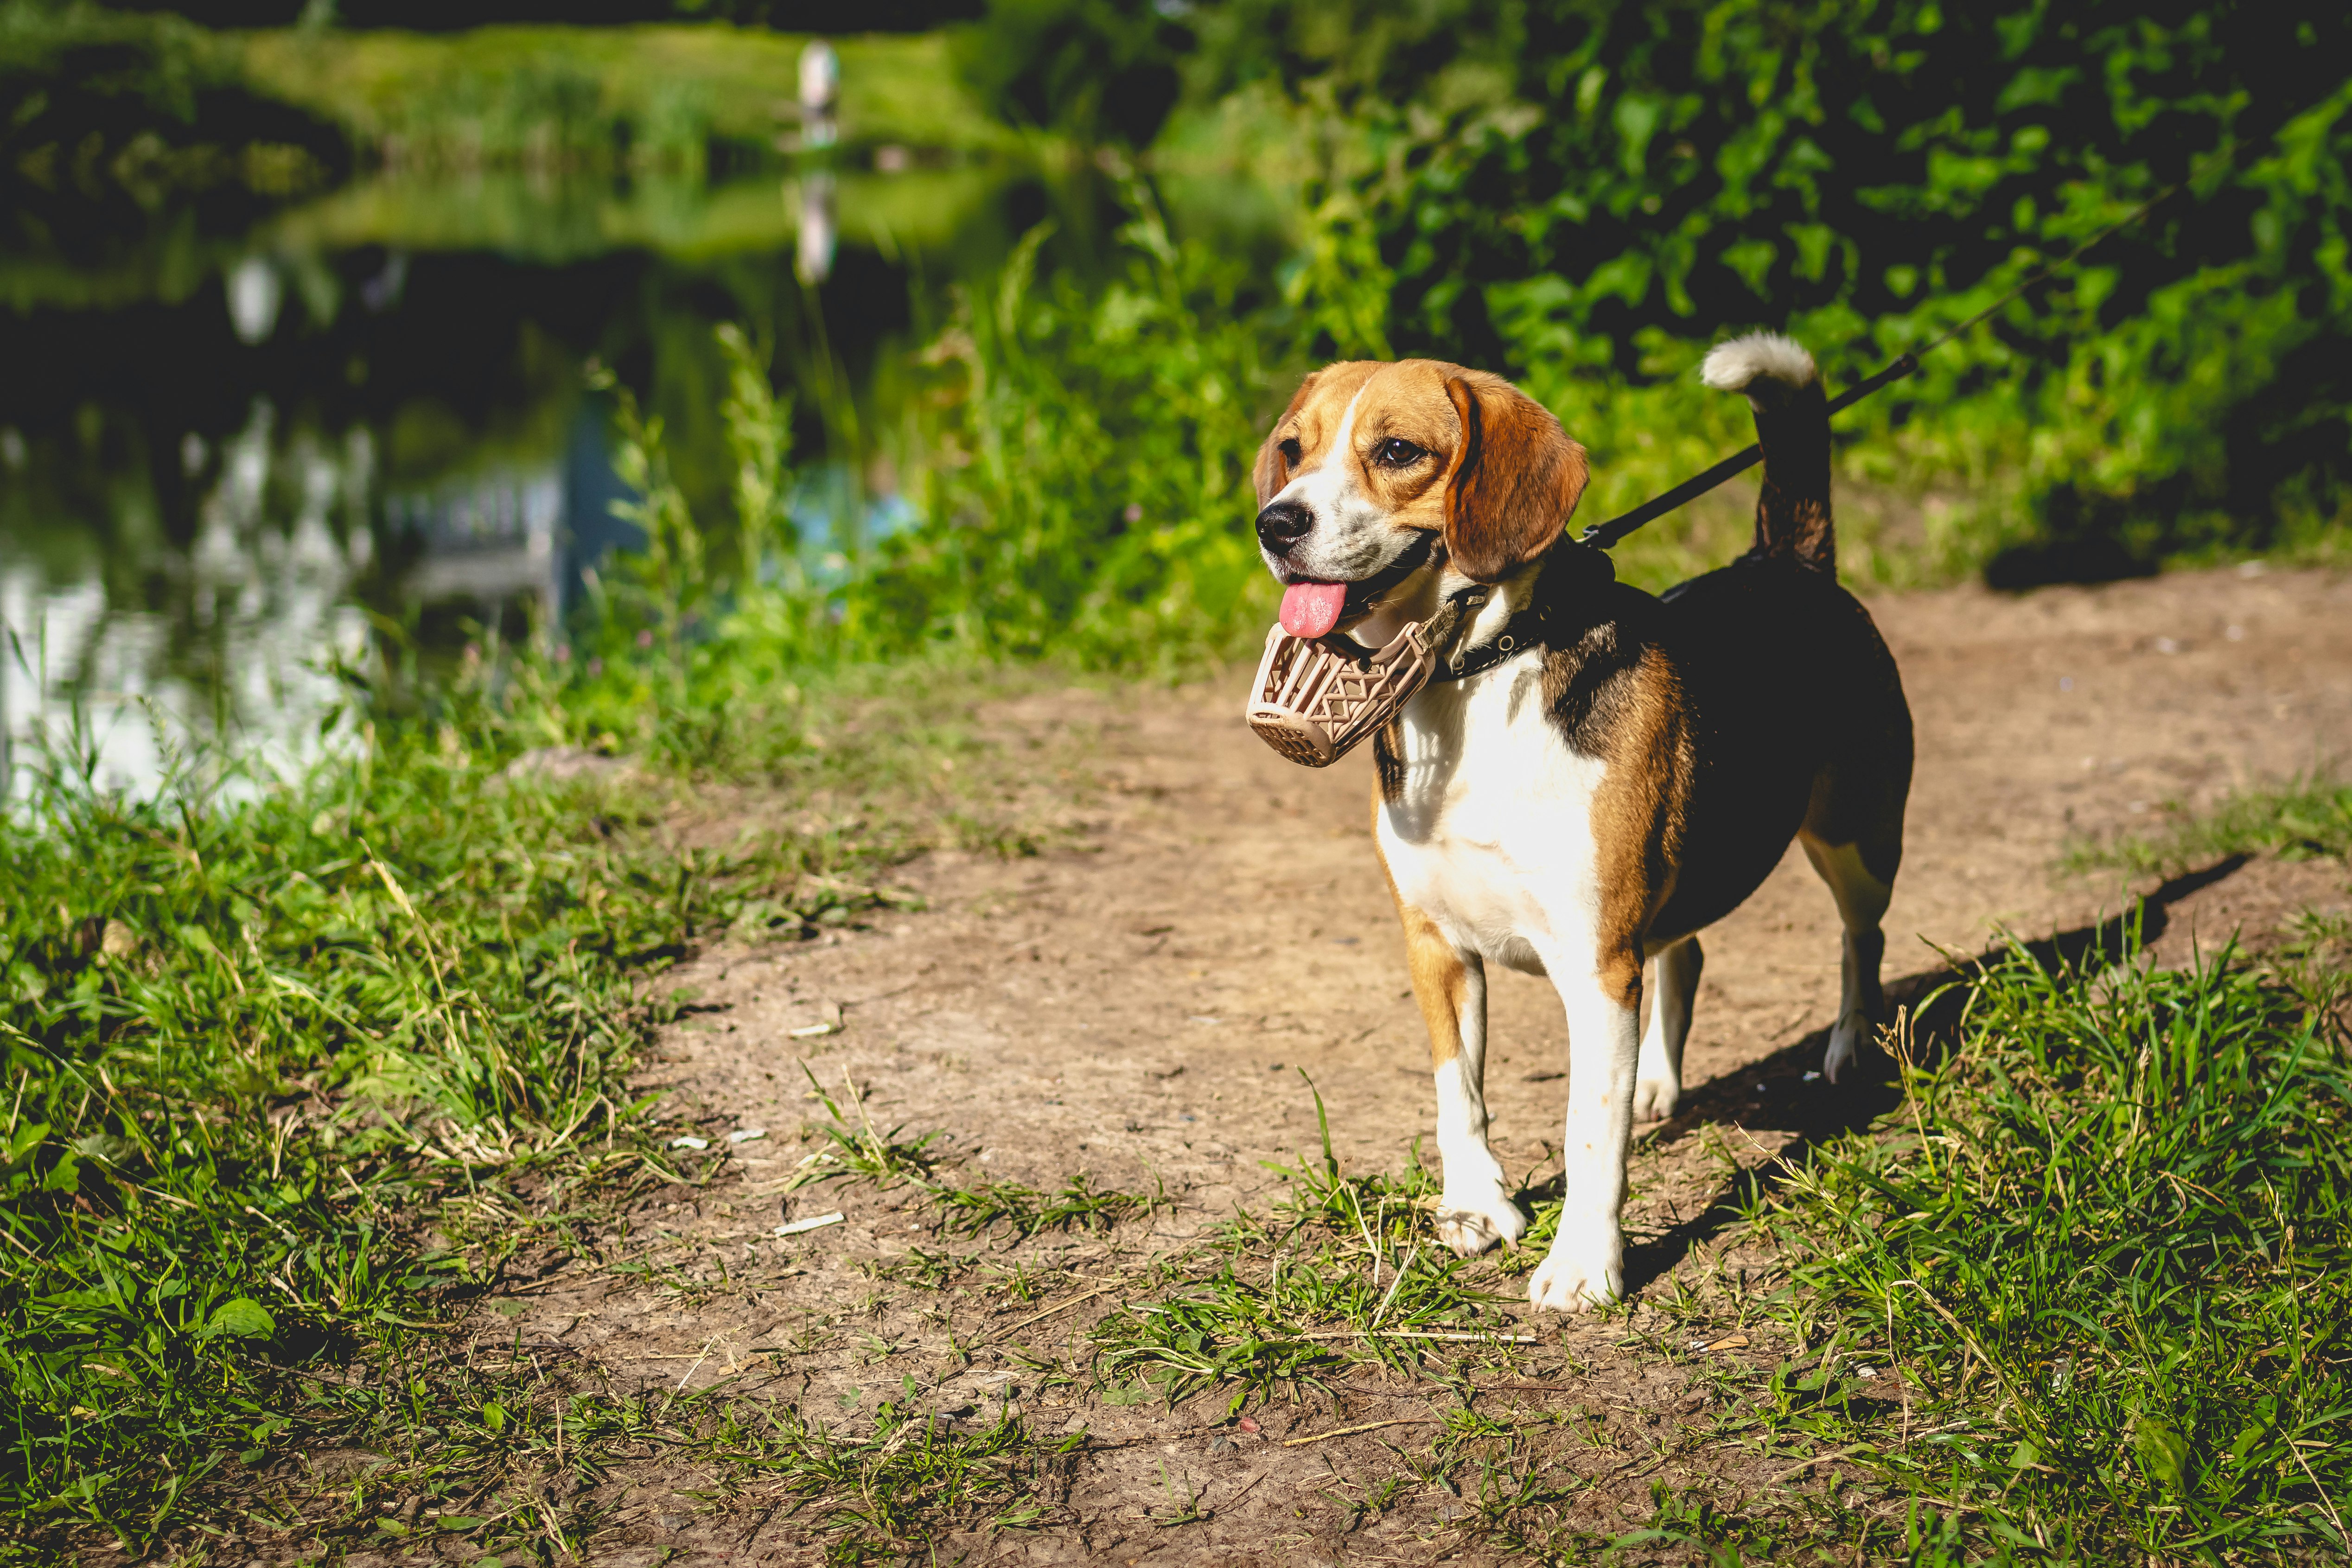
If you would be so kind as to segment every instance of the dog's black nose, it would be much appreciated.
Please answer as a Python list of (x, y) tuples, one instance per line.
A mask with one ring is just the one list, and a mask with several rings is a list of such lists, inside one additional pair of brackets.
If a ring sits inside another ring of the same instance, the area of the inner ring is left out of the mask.
[(1256, 531), (1263, 545), (1270, 551), (1281, 553), (1313, 527), (1313, 515), (1307, 507), (1297, 501), (1276, 501), (1265, 507), (1256, 518)]

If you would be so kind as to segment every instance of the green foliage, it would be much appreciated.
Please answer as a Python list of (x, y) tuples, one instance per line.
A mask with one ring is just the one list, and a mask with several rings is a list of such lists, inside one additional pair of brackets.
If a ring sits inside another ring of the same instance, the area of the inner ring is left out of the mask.
[(831, 1124), (815, 1129), (831, 1146), (808, 1159), (788, 1188), (840, 1176), (856, 1177), (884, 1188), (907, 1180), (927, 1184), (938, 1159), (929, 1150), (939, 1135), (932, 1131), (909, 1140), (902, 1139), (903, 1126), (885, 1133), (877, 1130), (853, 1081), (844, 1075), (844, 1089), (856, 1115), (854, 1121), (843, 1115), (840, 1106), (820, 1085), (804, 1062), (802, 1068), (814, 1093), (827, 1112)]
[(1049, 1447), (1032, 1437), (1019, 1417), (1000, 1412), (992, 1422), (966, 1428), (888, 1400), (877, 1408), (870, 1436), (840, 1436), (791, 1408), (743, 1427), (732, 1460), (742, 1472), (782, 1492), (824, 1537), (827, 1562), (849, 1563), (899, 1557), (910, 1548), (937, 1539), (958, 1527), (1016, 1527), (1039, 1521), (1045, 1511), (1030, 1496), (1056, 1453), (1083, 1444), (1083, 1433)]
[(1177, 99), (1180, 88), (1178, 63), (1193, 40), (1173, 10), (1141, 0), (992, 0), (982, 22), (956, 31), (954, 54), (959, 73), (990, 110), (1010, 122), (1064, 132), (1087, 143), (1112, 140), (1139, 147), (1150, 142)]
[[(2277, 6), (2253, 17), (2187, 4), (1994, 20), (1927, 5), (1581, 5), (1346, 14), (1240, 0), (1192, 14), (1192, 106), (1279, 86), (1311, 176), (1293, 258), (1270, 278), (1209, 237), (1171, 226), (1139, 180), (1108, 276), (1055, 265), (1040, 230), (1001, 272), (967, 289), (923, 357), (891, 455), (913, 520), (877, 541), (836, 524), (839, 569), (735, 596), (736, 658), (765, 671), (934, 650), (1154, 669), (1239, 651), (1270, 600), (1247, 528), (1254, 445), (1297, 369), (1322, 355), (1429, 353), (1505, 369), (1559, 412), (1595, 457), (1587, 521), (1629, 508), (1750, 438), (1744, 405), (1697, 386), (1696, 363), (1721, 332), (1760, 322), (1794, 331), (1844, 384), (1992, 302), (2032, 271), (2157, 204), (1843, 423), (1845, 566), (1857, 577), (1907, 584), (1983, 569), (2000, 584), (2147, 571), (2158, 560), (2251, 549), (2332, 552), (2352, 489), (2352, 283), (2342, 237), (2352, 90), (2337, 63), (2342, 17)], [(1646, 530), (1619, 550), (1620, 575), (1654, 588), (1715, 564), (1741, 546), (1738, 501), (1724, 498)], [(814, 541), (772, 553), (806, 566)]]
[(1710, 339), (1751, 323), (1788, 329), (1816, 349), (1832, 384), (1847, 383), (1993, 300), (2022, 276), (2174, 186), (2185, 187), (2149, 216), (1928, 363), (1922, 376), (1844, 421), (1847, 477), (1944, 492), (1895, 576), (1996, 563), (1997, 581), (2113, 574), (2187, 551), (2297, 545), (2341, 520), (2352, 482), (2351, 273), (2346, 272), (2347, 19), (2333, 6), (2136, 4), (1997, 13), (1919, 1), (1794, 7), (1769, 0), (1557, 0), (1454, 17), (1437, 8), (1350, 31), (1320, 8), (1256, 2), (1220, 32), (1218, 87), (1269, 73), (1286, 81), (1306, 111), (1340, 115), (1357, 132), (1330, 161), (1322, 188), (1362, 213), (1377, 235), (1395, 345), (1512, 372), (1594, 450), (1596, 517), (1656, 491), (1728, 443), (1736, 418), (1688, 375)]
[(1283, 342), (1238, 264), (1206, 248), (1175, 244), (1142, 187), (1129, 187), (1138, 216), (1121, 231), (1123, 267), (1108, 285), (1090, 289), (1066, 272), (1040, 279), (1035, 265), (1045, 234), (1034, 232), (999, 278), (970, 292), (929, 355), (941, 369), (940, 410), (913, 501), (921, 525), (883, 541), (836, 595), (840, 647), (870, 658), (929, 641), (993, 657), (1055, 654), (1116, 669), (1171, 669), (1227, 645), (1238, 622), (1270, 600), (1255, 552), (1248, 478)]
[[(1064, 271), (1041, 280), (1037, 262), (1050, 230), (1033, 231), (1000, 274), (960, 297), (954, 318), (926, 352), (925, 418), (902, 453), (914, 521), (905, 529), (866, 542), (836, 513), (830, 538), (802, 538), (780, 503), (791, 485), (788, 405), (771, 389), (761, 358), (739, 329), (719, 331), (730, 368), (725, 434), (735, 479), (731, 516), (696, 515), (672, 473), (663, 427), (606, 375), (596, 381), (616, 399), (615, 468), (637, 493), (624, 513), (647, 532), (646, 551), (614, 563), (585, 636), (607, 678), (580, 683), (575, 712), (653, 719), (662, 751), (703, 759), (728, 714), (816, 667), (892, 660), (1057, 658), (1091, 666), (1146, 672), (1181, 670), (1231, 648), (1272, 600), (1249, 524), (1249, 478), (1286, 309), (1249, 293), (1243, 268), (1205, 247), (1175, 244), (1140, 184), (1129, 185), (1139, 216), (1122, 230), (1119, 274), (1099, 289)], [(732, 535), (743, 542), (736, 564), (704, 559), (703, 537)]]
[(2339, 1503), (2352, 1489), (2352, 1461), (2331, 1434), (2352, 1400), (2345, 1215), (2352, 1199), (2352, 1141), (2341, 1041), (2323, 1033), (2324, 1019), (2222, 952), (2188, 972), (2150, 970), (2132, 950), (2113, 968), (2049, 965), (2017, 949), (1969, 983), (1959, 1048), (1939, 1066), (1904, 1065), (1908, 1102), (1874, 1131), (1826, 1150), (1795, 1177), (1765, 1222), (1796, 1258), (1801, 1321), (1822, 1348), (1773, 1379), (1761, 1422), (1767, 1432), (1845, 1452), (1917, 1497), (1962, 1505), (2016, 1558), (2112, 1559), (2127, 1552), (2172, 1559), (2343, 1552)]
[(943, 1185), (935, 1190), (935, 1200), (947, 1230), (971, 1237), (994, 1231), (1021, 1240), (1052, 1231), (1105, 1231), (1130, 1218), (1147, 1217), (1165, 1204), (1165, 1198), (1097, 1188), (1086, 1172), (1078, 1172), (1058, 1192), (1049, 1194), (1017, 1183), (984, 1182), (968, 1185)]

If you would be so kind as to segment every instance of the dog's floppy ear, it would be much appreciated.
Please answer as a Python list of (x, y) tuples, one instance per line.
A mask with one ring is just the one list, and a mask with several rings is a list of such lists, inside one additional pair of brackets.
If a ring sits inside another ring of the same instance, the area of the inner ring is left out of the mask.
[(1549, 549), (1559, 538), (1588, 480), (1585, 450), (1569, 437), (1550, 412), (1513, 387), (1493, 382), (1482, 387), (1455, 375), (1444, 384), (1464, 432), (1448, 479), (1444, 537), (1454, 569), (1476, 582), (1496, 583)]
[(1289, 466), (1277, 447), (1276, 435), (1304, 403), (1309, 391), (1322, 373), (1318, 370), (1308, 374), (1304, 379), (1280, 417), (1276, 420), (1261, 447), (1255, 463), (1253, 476), (1258, 503), (1262, 509), (1287, 483), (1290, 477)]

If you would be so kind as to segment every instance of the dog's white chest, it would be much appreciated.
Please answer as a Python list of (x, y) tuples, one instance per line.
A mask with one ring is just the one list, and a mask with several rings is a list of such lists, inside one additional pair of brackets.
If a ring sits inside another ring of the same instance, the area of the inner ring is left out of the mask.
[(1574, 752), (1542, 710), (1540, 660), (1529, 656), (1468, 679), (1424, 689), (1403, 714), (1403, 788), (1379, 813), (1378, 837), (1400, 898), (1489, 960), (1530, 972), (1542, 972), (1541, 952), (1590, 931), (1598, 913), (1591, 802), (1605, 770), (1601, 761)]

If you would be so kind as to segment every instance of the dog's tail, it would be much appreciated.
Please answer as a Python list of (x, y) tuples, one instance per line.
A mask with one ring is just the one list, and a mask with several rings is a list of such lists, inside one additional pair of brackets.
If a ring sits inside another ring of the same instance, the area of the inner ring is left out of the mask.
[(1704, 362), (1700, 377), (1709, 387), (1743, 393), (1751, 405), (1764, 459), (1764, 476), (1759, 500), (1752, 558), (1789, 557), (1825, 573), (1835, 573), (1835, 546), (1831, 499), (1829, 423), (1824, 392), (1812, 357), (1800, 343), (1780, 334), (1757, 332), (1715, 346)]

